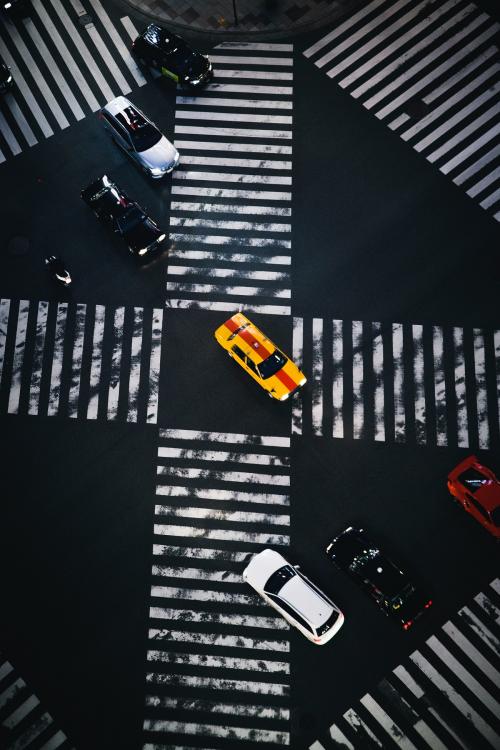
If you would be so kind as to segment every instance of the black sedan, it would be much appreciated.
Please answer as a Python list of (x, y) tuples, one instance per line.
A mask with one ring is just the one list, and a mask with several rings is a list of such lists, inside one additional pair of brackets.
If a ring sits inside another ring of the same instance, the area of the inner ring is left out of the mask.
[(115, 232), (122, 236), (132, 253), (141, 256), (157, 248), (165, 240), (166, 235), (138, 204), (130, 200), (124, 192), (105, 175), (104, 175), (80, 192), (82, 198), (102, 222), (110, 224)]
[(424, 593), (418, 590), (407, 575), (389, 559), (383, 555), (376, 545), (371, 542), (362, 530), (349, 526), (328, 545), (326, 552), (329, 557), (338, 567), (346, 572), (371, 596), (386, 615), (399, 622), (406, 631), (425, 609), (429, 608), (433, 602)]
[(184, 86), (191, 87), (198, 87), (207, 82), (213, 77), (213, 70), (212, 65), (208, 58), (200, 53), (191, 49), (181, 37), (156, 24), (151, 24), (133, 41), (132, 50), (142, 64), (157, 68), (163, 75)]

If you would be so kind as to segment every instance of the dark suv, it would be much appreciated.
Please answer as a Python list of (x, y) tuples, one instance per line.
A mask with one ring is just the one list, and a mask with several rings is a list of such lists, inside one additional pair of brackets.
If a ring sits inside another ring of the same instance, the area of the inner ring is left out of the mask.
[(329, 558), (341, 569), (348, 573), (356, 582), (363, 589), (370, 595), (386, 615), (400, 623), (404, 630), (408, 629), (424, 610), (430, 607), (432, 602), (427, 595), (417, 589), (408, 576), (379, 550), (362, 531), (349, 526), (328, 545), (326, 552)]
[(208, 58), (200, 53), (191, 49), (181, 37), (156, 24), (151, 24), (133, 41), (132, 50), (142, 64), (156, 68), (165, 76), (184, 86), (191, 87), (199, 87), (213, 78), (213, 70), (212, 65)]

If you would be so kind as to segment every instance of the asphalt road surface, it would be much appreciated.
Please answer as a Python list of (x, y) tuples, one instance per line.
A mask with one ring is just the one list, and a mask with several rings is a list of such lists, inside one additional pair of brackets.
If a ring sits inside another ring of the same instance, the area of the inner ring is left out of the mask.
[[(239, 750), (250, 747), (423, 749), (500, 748), (500, 596), (498, 545), (482, 527), (453, 503), (446, 487), (447, 473), (471, 453), (500, 474), (499, 163), (499, 13), (494, 3), (376, 1), (329, 29), (272, 44), (204, 49), (214, 59), (215, 81), (196, 97), (135, 66), (126, 49), (143, 22), (113, 4), (88, 4), (92, 24), (79, 24), (74, 6), (35, 0), (31, 19), (0, 27), (0, 52), (13, 69), (17, 87), (0, 106), (2, 266), (0, 316), (0, 407), (2, 438), (0, 681), (0, 748), (101, 750)], [(399, 630), (325, 556), (327, 542), (349, 524), (361, 527), (432, 596), (433, 604), (407, 633)], [(332, 597), (345, 614), (345, 625), (329, 644), (316, 648), (260, 601), (240, 576), (252, 554), (270, 546), (280, 551)], [(240, 307), (302, 366), (309, 380), (301, 395), (283, 404), (271, 401), (215, 343), (213, 330)], [(180, 168), (159, 182), (148, 181), (107, 138), (96, 115), (111, 95), (126, 94), (147, 113), (182, 152)], [(105, 171), (169, 233), (169, 250), (140, 264), (80, 200), (80, 190)], [(43, 256), (61, 253), (75, 280), (69, 291), (55, 288), (43, 269)]]

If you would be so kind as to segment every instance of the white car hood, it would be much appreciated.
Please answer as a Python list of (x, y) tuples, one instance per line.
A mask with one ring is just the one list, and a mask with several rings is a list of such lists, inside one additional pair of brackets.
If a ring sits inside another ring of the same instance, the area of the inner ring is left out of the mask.
[(138, 154), (144, 165), (150, 168), (162, 168), (160, 169), (170, 168), (176, 161), (178, 157), (178, 151), (164, 135), (162, 138), (151, 148)]

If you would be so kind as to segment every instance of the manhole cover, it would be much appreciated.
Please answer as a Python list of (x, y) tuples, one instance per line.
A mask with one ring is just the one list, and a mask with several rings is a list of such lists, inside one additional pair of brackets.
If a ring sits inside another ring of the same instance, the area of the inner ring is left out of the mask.
[(29, 251), (30, 243), (29, 238), (22, 236), (14, 236), (8, 241), (7, 246), (7, 250), (10, 255), (19, 256), (25, 255)]

